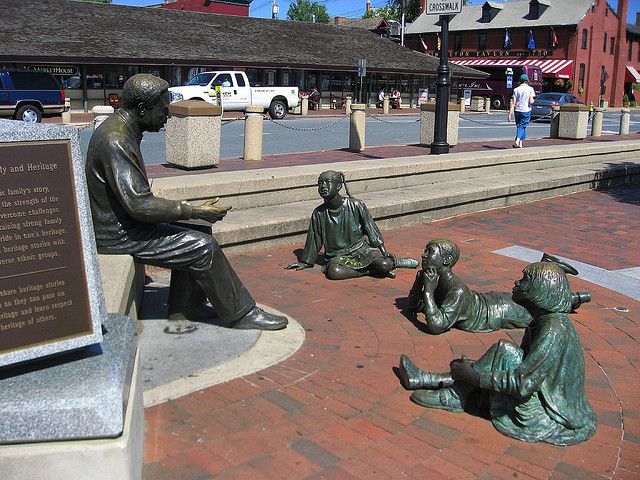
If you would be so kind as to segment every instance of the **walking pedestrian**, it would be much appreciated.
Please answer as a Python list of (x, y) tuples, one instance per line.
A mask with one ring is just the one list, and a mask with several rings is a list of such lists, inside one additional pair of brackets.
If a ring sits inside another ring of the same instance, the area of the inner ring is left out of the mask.
[(508, 115), (508, 122), (510, 123), (513, 116), (515, 116), (516, 127), (517, 127), (515, 139), (513, 146), (515, 148), (522, 148), (524, 139), (526, 138), (526, 128), (530, 122), (532, 106), (535, 100), (535, 92), (532, 87), (528, 84), (529, 78), (527, 74), (520, 75), (520, 85), (513, 90), (513, 96)]

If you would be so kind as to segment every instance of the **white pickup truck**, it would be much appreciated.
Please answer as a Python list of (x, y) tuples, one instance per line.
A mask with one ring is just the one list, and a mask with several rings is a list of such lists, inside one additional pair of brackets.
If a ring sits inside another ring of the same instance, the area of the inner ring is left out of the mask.
[(247, 105), (254, 105), (261, 106), (270, 113), (272, 119), (281, 119), (285, 117), (289, 109), (297, 107), (299, 102), (298, 87), (251, 87), (245, 73), (240, 71), (211, 71), (197, 74), (188, 81), (186, 85), (170, 88), (172, 101), (187, 100), (201, 100), (222, 106), (224, 111), (243, 111)]

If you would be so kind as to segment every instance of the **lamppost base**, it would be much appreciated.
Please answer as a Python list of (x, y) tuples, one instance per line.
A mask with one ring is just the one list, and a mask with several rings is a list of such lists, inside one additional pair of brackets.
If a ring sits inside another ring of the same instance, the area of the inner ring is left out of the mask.
[(430, 149), (430, 154), (445, 154), (449, 153), (449, 148), (450, 148), (449, 144), (445, 142), (443, 142), (445, 143), (435, 142), (431, 144)]

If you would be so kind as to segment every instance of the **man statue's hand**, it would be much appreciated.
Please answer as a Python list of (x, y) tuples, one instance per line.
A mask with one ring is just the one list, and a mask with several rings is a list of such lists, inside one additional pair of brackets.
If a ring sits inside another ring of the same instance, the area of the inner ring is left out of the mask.
[(301, 270), (314, 267), (312, 265), (305, 262), (299, 262), (297, 263), (293, 263), (286, 266), (285, 269), (290, 270)]
[(451, 377), (456, 381), (461, 382), (474, 387), (478, 387), (480, 383), (480, 373), (475, 370), (472, 366), (472, 362), (464, 358), (453, 360), (450, 364)]
[(207, 221), (207, 222), (214, 223), (223, 219), (227, 213), (227, 212), (233, 208), (231, 206), (225, 207), (217, 206), (216, 204), (219, 200), (218, 196), (211, 199), (198, 206), (193, 206), (192, 218), (195, 218)]
[(425, 290), (433, 293), (437, 286), (439, 278), (437, 271), (434, 267), (429, 267), (423, 271), (423, 282)]

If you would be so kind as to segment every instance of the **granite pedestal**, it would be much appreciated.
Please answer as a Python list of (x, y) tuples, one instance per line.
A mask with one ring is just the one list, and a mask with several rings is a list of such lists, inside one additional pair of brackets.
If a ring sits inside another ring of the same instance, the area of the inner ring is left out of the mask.
[[(436, 116), (435, 112), (436, 104), (428, 102), (421, 105), (420, 138), (420, 144), (423, 146), (429, 146), (433, 143), (434, 139)], [(447, 120), (447, 143), (451, 146), (457, 146), (460, 109), (458, 105), (454, 103), (448, 103), (447, 109), (448, 113)]]
[(185, 169), (194, 169), (218, 166), (220, 159), (221, 120), (222, 108), (202, 101), (184, 100), (170, 104), (169, 110), (171, 115), (166, 125), (166, 158), (167, 162)]
[(2, 480), (66, 480), (79, 477), (95, 480), (137, 480), (141, 478), (143, 455), (144, 427), (142, 396), (137, 373), (137, 340), (135, 322), (125, 316), (110, 314), (105, 323), (104, 339), (101, 344), (20, 366), (0, 370), (0, 470)]
[(558, 138), (569, 139), (586, 139), (589, 120), (589, 107), (577, 104), (561, 105), (560, 107), (558, 129)]

